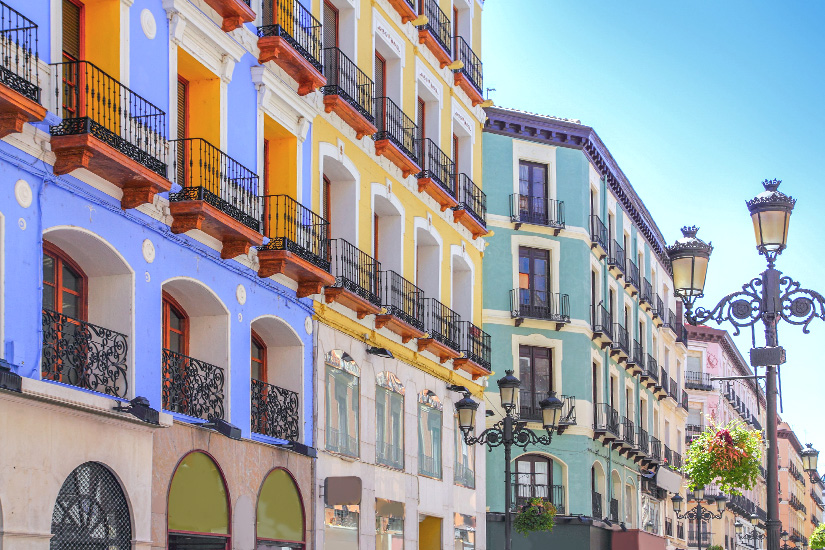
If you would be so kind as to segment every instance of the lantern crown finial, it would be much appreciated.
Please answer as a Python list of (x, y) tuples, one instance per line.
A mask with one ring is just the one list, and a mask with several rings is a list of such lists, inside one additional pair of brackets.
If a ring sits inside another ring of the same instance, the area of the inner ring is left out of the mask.
[(699, 228), (699, 227), (694, 225), (692, 226), (685, 226), (680, 229), (684, 237), (689, 238), (696, 238)]
[(772, 180), (766, 179), (761, 183), (765, 187), (766, 191), (772, 192), (777, 191), (778, 187), (783, 181), (773, 178)]

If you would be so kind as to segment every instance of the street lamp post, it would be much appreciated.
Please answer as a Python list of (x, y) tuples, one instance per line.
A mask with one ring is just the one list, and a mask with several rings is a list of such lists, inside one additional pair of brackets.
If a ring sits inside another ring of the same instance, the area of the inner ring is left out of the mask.
[[(799, 550), (800, 547), (798, 546), (801, 540), (797, 535), (792, 535), (789, 537), (788, 531), (782, 530), (780, 536), (782, 541), (782, 545), (780, 546), (780, 550)], [(802, 546), (802, 550), (807, 550), (807, 541)], [(793, 546), (788, 545), (789, 539), (793, 544)]]
[[(762, 541), (764, 538), (764, 534), (757, 532), (755, 528), (752, 528), (748, 533), (744, 533), (744, 523), (737, 519), (735, 523), (735, 532), (739, 541), (751, 548), (756, 549), (757, 547), (757, 543)], [(749, 519), (751, 524), (755, 527), (759, 521), (757, 514), (752, 514)], [(752, 541), (748, 544), (746, 541)]]
[(816, 483), (818, 474), (818, 461), (819, 451), (813, 448), (812, 444), (808, 443), (801, 453), (800, 452), (803, 465), (803, 469), (809, 476), (811, 483)]
[(696, 546), (698, 550), (702, 550), (702, 522), (706, 520), (709, 524), (712, 519), (721, 519), (726, 506), (726, 499), (723, 495), (719, 495), (714, 499), (718, 513), (714, 514), (710, 509), (702, 506), (702, 502), (704, 499), (704, 487), (699, 487), (694, 490), (694, 501), (697, 503), (695, 507), (680, 514), (684, 500), (678, 493), (671, 499), (675, 516), (680, 519), (696, 520)]
[[(553, 433), (557, 430), (559, 413), (564, 403), (553, 393), (539, 403), (542, 413), (542, 423), (547, 435), (540, 437), (526, 427), (526, 422), (516, 419), (517, 398), (520, 382), (513, 374), (513, 370), (507, 370), (505, 376), (498, 381), (501, 403), (506, 415), (492, 427), (485, 430), (476, 437), (471, 435), (475, 427), (475, 417), (479, 404), (471, 399), (469, 392), (464, 391), (464, 397), (454, 405), (458, 414), (459, 427), (463, 434), (465, 443), (470, 446), (477, 444), (484, 444), (490, 449), (504, 445), (505, 456), (505, 550), (511, 550), (512, 546), (511, 534), (512, 528), (512, 519), (511, 510), (512, 502), (511, 455), (513, 446), (519, 447), (525, 450), (530, 445), (549, 445), (552, 439)], [(464, 387), (451, 387), (456, 391), (463, 391)]]
[(719, 324), (727, 321), (735, 327), (734, 335), (738, 335), (741, 328), (751, 327), (761, 320), (764, 327), (766, 347), (751, 349), (750, 359), (753, 367), (766, 366), (766, 400), (768, 452), (767, 485), (767, 550), (780, 550), (779, 544), (781, 523), (779, 517), (777, 422), (777, 367), (786, 361), (784, 350), (779, 346), (776, 325), (781, 320), (801, 326), (804, 333), (809, 333), (808, 326), (815, 317), (825, 320), (825, 298), (817, 292), (802, 288), (800, 284), (775, 268), (776, 259), (786, 247), (790, 217), (796, 200), (778, 191), (779, 180), (764, 180), (765, 191), (746, 203), (752, 219), (759, 253), (767, 258), (767, 268), (761, 275), (742, 286), (742, 290), (728, 295), (710, 310), (700, 307), (693, 311), (694, 302), (703, 295), (706, 274), (712, 247), (696, 237), (697, 227), (686, 227), (682, 229), (684, 237), (668, 248), (672, 266), (675, 292), (682, 300), (686, 309), (685, 318), (691, 324), (696, 325), (711, 320)]

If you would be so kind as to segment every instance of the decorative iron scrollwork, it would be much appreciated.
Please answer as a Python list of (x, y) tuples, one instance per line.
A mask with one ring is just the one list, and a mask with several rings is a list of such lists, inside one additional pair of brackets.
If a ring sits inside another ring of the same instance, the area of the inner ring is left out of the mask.
[(204, 419), (224, 418), (224, 370), (217, 366), (163, 348), (162, 407), (166, 410)]
[(752, 326), (761, 319), (762, 311), (762, 278), (754, 278), (748, 283), (742, 286), (742, 291), (730, 294), (724, 298), (711, 310), (700, 307), (696, 308), (695, 312), (689, 311), (686, 314), (687, 321), (694, 325), (701, 324), (713, 319), (718, 325), (728, 320), (734, 327), (734, 335), (739, 335), (741, 328)]
[(292, 441), (299, 440), (299, 398), (297, 393), (253, 378), (251, 389), (251, 420), (253, 432)]
[[(470, 436), (465, 434), (464, 439), (465, 443), (470, 446), (480, 443), (486, 445), (489, 451), (505, 443), (504, 428), (504, 420), (501, 420), (492, 427), (485, 430), (477, 436)], [(513, 432), (513, 439), (512, 444), (525, 450), (529, 445), (550, 445), (552, 437), (549, 434), (540, 436), (536, 434), (533, 430), (527, 428), (522, 425), (517, 425)]]
[(825, 320), (825, 298), (816, 291), (800, 288), (801, 284), (786, 276), (780, 279), (781, 304), (780, 317), (791, 324), (802, 325), (803, 333), (807, 334), (810, 332), (808, 326), (815, 317)]

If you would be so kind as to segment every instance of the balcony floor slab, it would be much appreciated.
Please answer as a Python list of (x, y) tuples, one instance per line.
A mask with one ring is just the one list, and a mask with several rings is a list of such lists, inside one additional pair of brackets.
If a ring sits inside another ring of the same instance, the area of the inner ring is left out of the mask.
[(323, 287), (331, 285), (335, 282), (335, 278), (323, 269), (287, 250), (259, 248), (258, 253), (259, 265), (258, 276), (264, 278), (277, 274), (283, 274), (298, 283), (297, 297), (301, 298), (320, 293)]
[(222, 242), (221, 257), (225, 259), (230, 259), (243, 254), (247, 254), (252, 246), (260, 246), (263, 242), (263, 235), (245, 225), (203, 200), (170, 201), (170, 209), (174, 219), (171, 227), (172, 233), (184, 233), (194, 229), (198, 229)]
[(258, 39), (259, 57), (259, 63), (264, 64), (268, 61), (273, 61), (291, 76), (298, 84), (298, 95), (304, 96), (326, 84), (326, 80), (319, 70), (314, 66), (289, 44), (282, 36), (265, 36)]

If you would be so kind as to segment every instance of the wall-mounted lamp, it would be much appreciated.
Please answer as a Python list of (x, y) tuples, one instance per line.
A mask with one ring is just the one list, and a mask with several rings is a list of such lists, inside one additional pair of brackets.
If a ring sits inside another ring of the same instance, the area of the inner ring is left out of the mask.
[(234, 440), (240, 440), (242, 432), (240, 428), (220, 418), (214, 418), (207, 422), (199, 425), (202, 427), (210, 428), (227, 437)]
[(390, 359), (394, 359), (392, 352), (385, 348), (372, 346), (368, 346), (366, 350), (367, 353), (373, 355), (384, 358)]
[(159, 411), (151, 408), (149, 400), (145, 397), (139, 396), (131, 400), (128, 406), (124, 406), (120, 403), (112, 410), (128, 413), (134, 416), (144, 422), (157, 425), (159, 424)]

